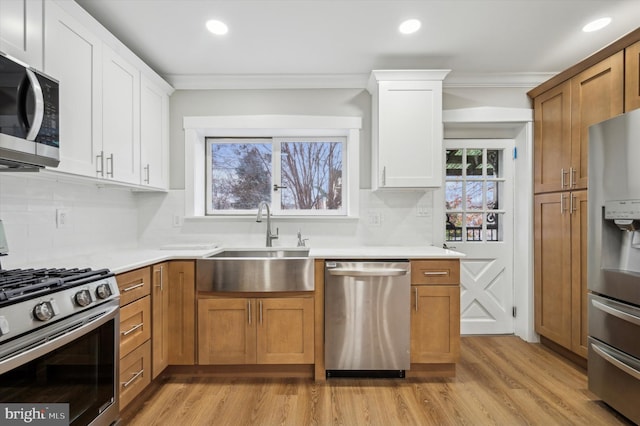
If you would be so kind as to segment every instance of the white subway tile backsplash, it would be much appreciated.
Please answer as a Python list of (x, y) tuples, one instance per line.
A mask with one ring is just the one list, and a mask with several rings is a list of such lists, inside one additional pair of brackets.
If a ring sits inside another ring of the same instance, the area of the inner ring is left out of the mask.
[[(136, 196), (127, 190), (99, 188), (92, 184), (60, 181), (50, 174), (0, 173), (0, 218), (5, 226), (10, 252), (9, 256), (1, 261), (3, 267), (14, 265), (25, 266), (31, 261), (39, 261), (66, 257), (113, 249), (136, 247), (138, 240), (138, 213)], [(56, 225), (56, 209), (64, 209), (67, 216), (67, 225), (61, 228)]]

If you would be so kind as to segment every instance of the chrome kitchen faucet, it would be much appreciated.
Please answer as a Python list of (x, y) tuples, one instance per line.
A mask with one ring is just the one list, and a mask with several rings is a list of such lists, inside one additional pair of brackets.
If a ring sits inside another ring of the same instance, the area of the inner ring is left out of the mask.
[(270, 212), (270, 208), (267, 202), (264, 201), (259, 203), (257, 217), (255, 221), (259, 223), (262, 222), (262, 208), (266, 206), (267, 216), (266, 241), (266, 247), (272, 247), (272, 240), (277, 239), (279, 234), (279, 230), (280, 229), (276, 228), (276, 234), (271, 233)]

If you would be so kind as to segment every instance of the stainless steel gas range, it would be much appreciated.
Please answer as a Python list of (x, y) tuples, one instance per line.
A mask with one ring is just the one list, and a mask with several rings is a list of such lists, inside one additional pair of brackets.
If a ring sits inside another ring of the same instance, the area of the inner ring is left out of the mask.
[[(119, 314), (119, 294), (114, 275), (107, 269), (18, 269), (14, 270), (0, 270), (0, 404), (27, 410), (43, 404), (68, 404), (68, 425), (107, 425), (117, 422), (119, 413), (117, 380), (118, 376)], [(4, 423), (2, 415), (20, 415), (21, 411), (0, 409), (0, 424)]]

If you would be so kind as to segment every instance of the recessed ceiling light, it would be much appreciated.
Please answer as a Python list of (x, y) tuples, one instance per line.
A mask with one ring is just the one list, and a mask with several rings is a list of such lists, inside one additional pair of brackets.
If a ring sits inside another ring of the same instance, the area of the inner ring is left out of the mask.
[(227, 33), (228, 32), (228, 28), (226, 24), (221, 21), (217, 20), (210, 20), (206, 22), (206, 26), (208, 30), (214, 34), (219, 35), (223, 35)]
[(419, 30), (421, 26), (421, 22), (419, 20), (415, 19), (410, 19), (401, 23), (399, 27), (399, 31), (403, 34), (410, 34), (414, 33)]
[(609, 25), (612, 20), (610, 17), (602, 17), (604, 18), (597, 19), (585, 25), (582, 29), (582, 31), (587, 32), (592, 32), (597, 31)]

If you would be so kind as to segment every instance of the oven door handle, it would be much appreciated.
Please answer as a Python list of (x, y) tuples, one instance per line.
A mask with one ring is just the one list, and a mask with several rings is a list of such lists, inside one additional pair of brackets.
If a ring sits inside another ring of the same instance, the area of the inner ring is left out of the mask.
[(591, 301), (593, 306), (598, 309), (606, 313), (619, 318), (630, 323), (640, 326), (640, 318), (630, 313), (624, 311), (619, 308), (614, 307), (609, 305), (608, 302), (602, 302), (598, 300), (592, 299)]
[(639, 371), (623, 362), (615, 357), (604, 349), (600, 347), (593, 343), (591, 343), (591, 347), (594, 352), (608, 362), (619, 369), (638, 380), (640, 380), (640, 371)]
[[(42, 356), (69, 343), (82, 336), (100, 327), (115, 318), (117, 324), (119, 315), (119, 305), (117, 299), (114, 304), (106, 304), (102, 307), (90, 309), (82, 316), (71, 321), (63, 322), (59, 327), (53, 327), (49, 334), (45, 336), (35, 336), (28, 340), (21, 342), (20, 346), (16, 348), (14, 352), (0, 362), (0, 374), (4, 373)], [(7, 355), (1, 354), (4, 358)]]

